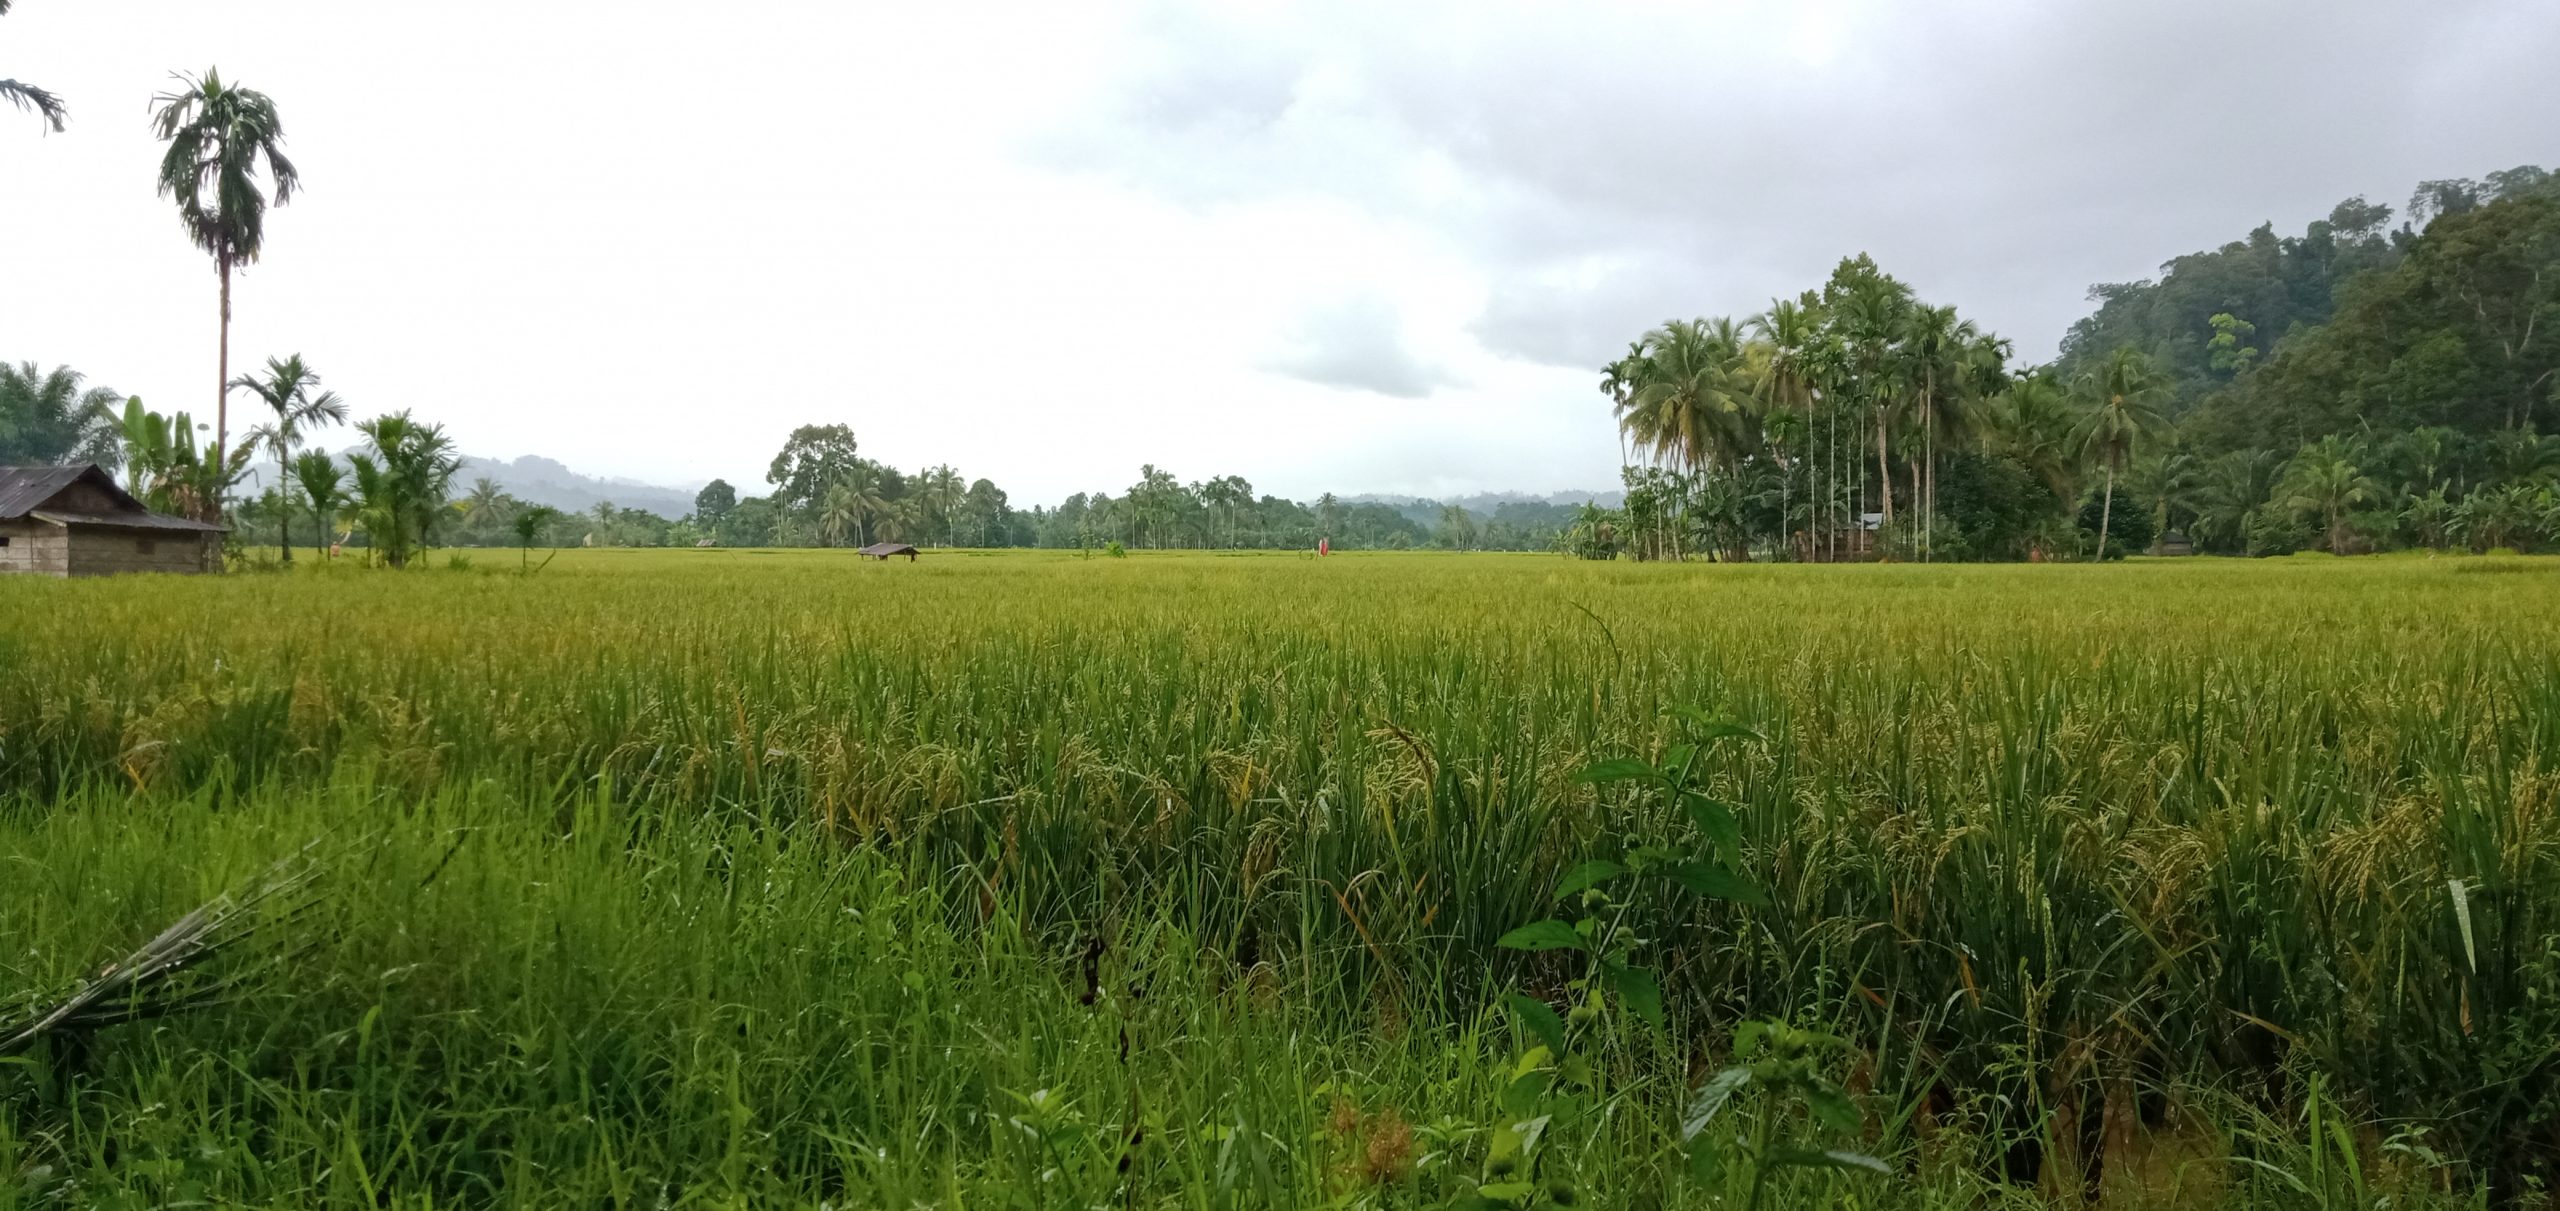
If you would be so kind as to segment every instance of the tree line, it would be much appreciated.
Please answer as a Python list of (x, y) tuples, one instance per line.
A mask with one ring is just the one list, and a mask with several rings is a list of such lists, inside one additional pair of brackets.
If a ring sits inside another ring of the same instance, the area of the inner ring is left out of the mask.
[(1628, 453), (1623, 507), (1582, 510), (1562, 542), (1587, 558), (1964, 559), (2107, 558), (2176, 541), (2225, 554), (2560, 546), (2560, 441), (2538, 433), (2560, 409), (2560, 179), (2530, 165), (2479, 178), (2423, 182), (2397, 230), (2388, 207), (2353, 198), (2293, 239), (2262, 226), (2246, 240), (2168, 263), (2160, 280), (2093, 287), (2097, 312), (2075, 325), (2053, 364), (2018, 364), (2010, 344), (1947, 306), (1931, 304), (1863, 255), (1843, 260), (1826, 283), (1745, 319), (1671, 320), (1641, 335), (1600, 379)]

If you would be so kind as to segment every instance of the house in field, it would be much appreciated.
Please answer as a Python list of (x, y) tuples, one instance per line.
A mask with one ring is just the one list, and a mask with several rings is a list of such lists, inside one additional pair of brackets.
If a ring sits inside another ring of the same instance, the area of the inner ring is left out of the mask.
[(913, 561), (917, 558), (918, 553), (917, 548), (908, 544), (888, 542), (879, 542), (858, 549), (858, 554), (870, 558), (884, 561), (895, 555), (903, 555)]
[(62, 577), (138, 572), (200, 573), (220, 570), (223, 526), (155, 513), (117, 485), (111, 475), (94, 465), (68, 466), (0, 467), (0, 574), (18, 573)]

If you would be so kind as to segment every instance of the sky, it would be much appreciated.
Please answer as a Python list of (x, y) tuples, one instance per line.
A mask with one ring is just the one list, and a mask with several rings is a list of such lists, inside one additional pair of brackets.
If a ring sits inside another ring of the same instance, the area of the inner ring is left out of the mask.
[(213, 410), (218, 282), (154, 187), (150, 97), (205, 67), (275, 98), (304, 190), (269, 216), (266, 257), (234, 282), (233, 369), (299, 351), (362, 416), (408, 408), (480, 456), (548, 455), (584, 473), (687, 486), (720, 476), (750, 495), (793, 426), (849, 423), (866, 455), (909, 468), (946, 461), (1030, 504), (1130, 484), (1148, 462), (1191, 480), (1239, 473), (1270, 494), (1552, 491), (1611, 487), (1619, 456), (1596, 368), (1665, 317), (1753, 313), (1857, 252), (2046, 359), (2097, 282), (2130, 280), (2271, 220), (2288, 235), (2352, 194), (2400, 206), (2416, 181), (2560, 161), (2560, 2), (2336, 0), (2209, 4), (1826, 0), (1758, 4), (1276, 3), (461, 2), (429, 6), (294, 0), (18, 0), (0, 23), (0, 72), (64, 96), (66, 133), (0, 108), (0, 359), (69, 365), (160, 410)]

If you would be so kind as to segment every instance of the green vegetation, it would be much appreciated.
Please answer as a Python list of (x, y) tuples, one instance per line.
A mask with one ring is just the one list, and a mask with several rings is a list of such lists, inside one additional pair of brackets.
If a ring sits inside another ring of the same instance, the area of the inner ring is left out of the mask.
[[(2160, 281), (2096, 286), (2097, 313), (2074, 326), (2053, 366), (2012, 366), (2008, 343), (1918, 296), (1863, 255), (1843, 261), (1828, 282), (1749, 320), (1673, 320), (1646, 333), (1601, 378), (1631, 449), (1649, 464), (1628, 470), (1625, 508), (1581, 523), (1564, 545), (1583, 554), (1622, 547), (1640, 558), (1834, 559), (1884, 553), (1922, 560), (2101, 557), (2181, 531), (2207, 550), (2236, 554), (2560, 544), (2560, 450), (2538, 432), (2560, 409), (2560, 178), (2526, 165), (2477, 180), (2426, 181), (2411, 202), (2412, 223), (2386, 235), (2390, 209), (2353, 198), (2295, 240), (2262, 227), (2245, 242), (2170, 262)], [(2119, 532), (2115, 504), (2129, 486), (2144, 519)], [(1594, 541), (1600, 519), (1619, 541)], [(2017, 490), (2040, 481), (2050, 499)]]
[[(2034, 1205), (2051, 1193), (2292, 1207), (2528, 1205), (2554, 1178), (2560, 1027), (2560, 573), (2535, 558), (2292, 560), (2063, 568), (1658, 566), (1498, 556), (945, 555), (881, 566), (826, 552), (565, 552), (541, 576), (302, 563), (294, 575), (0, 584), (0, 1112), (0, 1200), (28, 1204), (1130, 1206), (1746, 1205), (1910, 1206)], [(159, 1015), (7, 1042), (21, 1024), (224, 889), (282, 880), (292, 889), (196, 925), (218, 943), (184, 970), (73, 1016)]]

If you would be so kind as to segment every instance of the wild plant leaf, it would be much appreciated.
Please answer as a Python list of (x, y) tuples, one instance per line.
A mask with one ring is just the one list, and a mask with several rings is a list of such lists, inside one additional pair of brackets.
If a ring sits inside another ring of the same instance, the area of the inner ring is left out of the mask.
[(1682, 1137), (1684, 1141), (1694, 1140), (1731, 1098), (1752, 1079), (1749, 1067), (1736, 1065), (1723, 1070), (1702, 1087), (1692, 1100), (1682, 1120)]
[(1856, 1131), (1862, 1125), (1862, 1116), (1854, 1100), (1842, 1090), (1826, 1085), (1816, 1085), (1804, 1091), (1805, 1100), (1814, 1117), (1826, 1127), (1836, 1132), (1847, 1133)]
[(1477, 1189), (1478, 1195), (1487, 1200), (1498, 1203), (1515, 1204), (1522, 1203), (1538, 1192), (1538, 1187), (1533, 1183), (1524, 1180), (1485, 1184)]
[(1725, 716), (1714, 714), (1694, 706), (1674, 706), (1667, 712), (1689, 723), (1693, 729), (1692, 734), (1702, 743), (1738, 738), (1756, 740), (1764, 739), (1759, 733)]
[(1687, 1165), (1689, 1178), (1700, 1183), (1711, 1185), (1722, 1181), (1725, 1167), (1724, 1154), (1725, 1141), (1700, 1134), (1687, 1141)]
[(1666, 752), (1660, 767), (1664, 774), (1676, 781), (1685, 781), (1697, 754), (1697, 745), (1680, 742), (1671, 746)]
[(1662, 872), (1665, 877), (1695, 895), (1755, 905), (1766, 905), (1769, 898), (1760, 887), (1723, 866), (1701, 862), (1689, 862), (1668, 868)]
[(1583, 937), (1569, 924), (1560, 920), (1550, 919), (1519, 927), (1505, 934), (1496, 941), (1500, 948), (1528, 951), (1544, 951), (1560, 949), (1584, 949), (1587, 945)]
[(2471, 913), (2467, 886), (2464, 880), (2457, 878), (2447, 881), (2463, 942), (2467, 964), (2474, 975), (2478, 971)]
[(1741, 833), (1737, 815), (1730, 805), (1706, 795), (1690, 792), (1683, 795), (1683, 806), (1693, 825), (1713, 843), (1720, 858), (1728, 864), (1738, 864), (1741, 856)]
[(1891, 1169), (1879, 1159), (1869, 1155), (1842, 1150), (1826, 1150), (1780, 1149), (1771, 1151), (1766, 1163), (1774, 1167), (1787, 1167), (1860, 1171), (1889, 1174)]
[(1615, 758), (1595, 762), (1584, 767), (1574, 776), (1576, 781), (1590, 783), (1602, 783), (1634, 779), (1661, 780), (1662, 774), (1653, 765), (1636, 758)]
[(1506, 1002), (1515, 1017), (1548, 1047), (1553, 1053), (1562, 1054), (1565, 1048), (1565, 1034), (1564, 1023), (1551, 1007), (1541, 1000), (1516, 992), (1508, 995)]
[(1579, 864), (1568, 871), (1558, 885), (1554, 898), (1560, 900), (1626, 874), (1626, 868), (1615, 862), (1604, 860), (1590, 860)]
[(1664, 1025), (1665, 1018), (1660, 987), (1654, 974), (1646, 969), (1628, 966), (1615, 966), (1610, 974), (1621, 1001), (1630, 1012), (1649, 1025), (1659, 1028)]

